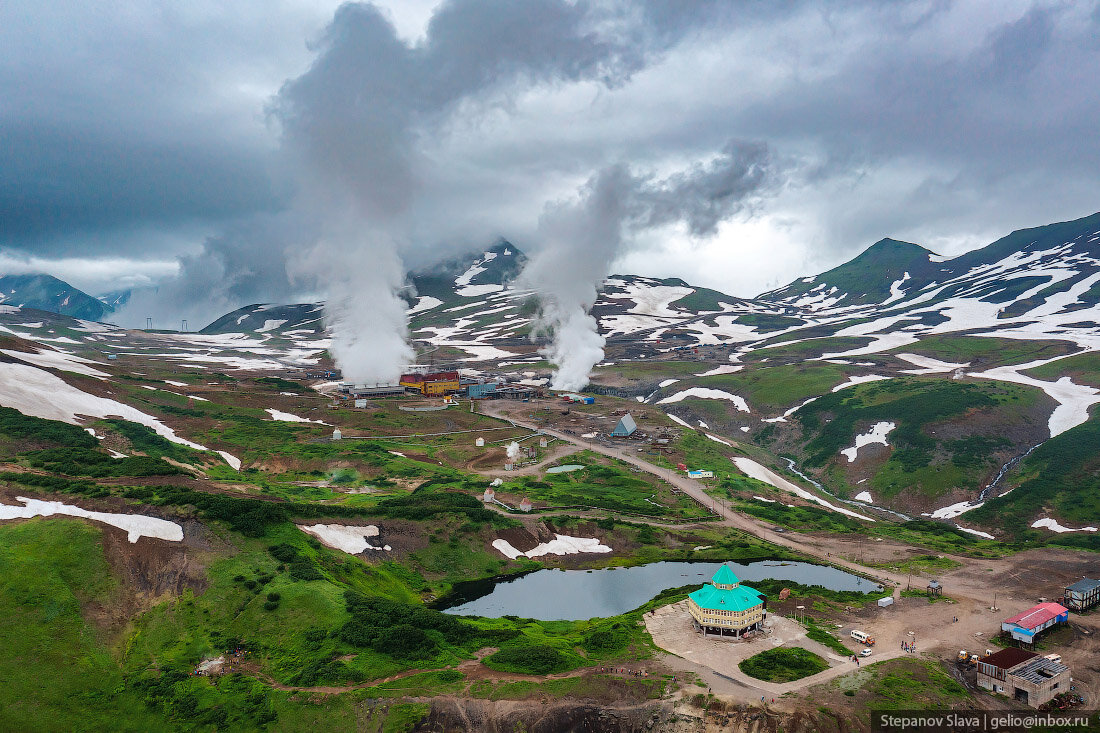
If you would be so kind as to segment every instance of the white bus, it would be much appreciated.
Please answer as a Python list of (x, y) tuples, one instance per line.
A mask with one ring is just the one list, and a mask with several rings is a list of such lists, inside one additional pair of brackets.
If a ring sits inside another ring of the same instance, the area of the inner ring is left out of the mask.
[(849, 635), (858, 642), (868, 645), (874, 645), (875, 639), (865, 632), (860, 630), (852, 630)]

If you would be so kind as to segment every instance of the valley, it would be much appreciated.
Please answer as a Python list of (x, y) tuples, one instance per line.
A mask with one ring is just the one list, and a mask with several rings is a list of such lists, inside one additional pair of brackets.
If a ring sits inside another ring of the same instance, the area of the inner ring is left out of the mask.
[[(369, 730), (479, 729), (716, 730), (726, 724), (765, 730), (868, 730), (871, 710), (962, 705), (996, 709), (955, 654), (991, 648), (1005, 618), (1098, 573), (1096, 420), (1100, 214), (1016, 233), (958, 258), (944, 259), (914, 244), (883, 240), (846, 265), (748, 300), (670, 280), (618, 274), (606, 280), (593, 307), (606, 353), (580, 394), (552, 392), (535, 294), (514, 283), (525, 255), (509, 241), (412, 277), (406, 290), (410, 336), (422, 372), (456, 371), (464, 393), (450, 400), (392, 385), (347, 385), (332, 359), (322, 304), (255, 304), (226, 314), (198, 332), (136, 330), (34, 308), (0, 304), (0, 562), (4, 668), (21, 671), (0, 699), (0, 725), (9, 730), (32, 718), (48, 729), (306, 730), (317, 726)], [(755, 642), (702, 639), (685, 619), (686, 596), (709, 579), (695, 571), (631, 590), (642, 600), (605, 616), (456, 615), (439, 609), (480, 587), (559, 568), (610, 584), (618, 571), (669, 562), (816, 564), (858, 582), (857, 590), (805, 583), (780, 574), (745, 581), (765, 596), (773, 626)], [(1094, 615), (1076, 615), (1043, 644), (1061, 654), (1087, 701), (1100, 695)], [(768, 682), (735, 665), (771, 647), (815, 653), (826, 666), (805, 677)], [(857, 659), (856, 628), (880, 640), (869, 657)], [(943, 586), (943, 598), (925, 593), (933, 579)]]

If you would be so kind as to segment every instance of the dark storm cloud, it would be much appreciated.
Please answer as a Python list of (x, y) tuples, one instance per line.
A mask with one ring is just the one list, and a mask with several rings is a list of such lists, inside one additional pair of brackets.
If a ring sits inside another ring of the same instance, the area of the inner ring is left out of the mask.
[[(125, 236), (142, 230), (171, 231), (196, 225), (211, 228), (254, 212), (278, 208), (286, 199), (286, 186), (273, 180), (270, 169), (274, 139), (265, 132), (258, 101), (249, 97), (272, 75), (271, 89), (301, 62), (302, 14), (282, 6), (248, 0), (224, 6), (202, 0), (186, 3), (0, 3), (0, 246), (42, 255), (135, 253), (148, 255), (149, 239)], [(84, 252), (88, 239), (113, 241), (112, 252)], [(260, 20), (269, 9), (286, 12), (274, 21)], [(293, 53), (282, 49), (291, 34)]]
[(51, 124), (37, 125), (18, 120), (0, 122), (0, 212), (0, 244), (22, 247), (34, 244), (38, 253), (67, 250), (66, 242), (53, 240), (60, 235), (127, 227), (158, 226), (168, 227), (198, 220), (225, 220), (250, 212), (277, 207), (280, 199), (268, 175), (268, 169), (261, 157), (219, 140), (137, 140), (117, 132), (55, 127)]
[[(729, 138), (764, 141), (770, 168), (784, 171), (783, 186), (764, 205), (762, 214), (797, 234), (799, 252), (784, 267), (824, 268), (883, 235), (953, 240), (1092, 212), (1096, 205), (1100, 141), (1093, 131), (1100, 110), (1100, 5), (1057, 2), (728, 2), (716, 0), (455, 0), (439, 5), (418, 31), (400, 22), (410, 3), (328, 5), (296, 0), (166, 3), (149, 0), (128, 5), (0, 4), (0, 248), (41, 256), (186, 256), (174, 310), (199, 286), (250, 301), (289, 297), (296, 287), (279, 268), (316, 244), (325, 218), (339, 219), (339, 238), (379, 230), (406, 262), (424, 266), (442, 247), (475, 246), (498, 234), (533, 238), (546, 201), (566, 197), (599, 171), (626, 161), (632, 170), (674, 171), (697, 159), (701, 175), (679, 184), (664, 172), (649, 180), (650, 216), (678, 222), (695, 247), (714, 237), (714, 254), (728, 251), (721, 194), (700, 209), (689, 209), (706, 195), (752, 184), (751, 170), (722, 169), (717, 153)], [(779, 259), (739, 237), (738, 273)], [(676, 260), (686, 280), (716, 277), (704, 256)]]

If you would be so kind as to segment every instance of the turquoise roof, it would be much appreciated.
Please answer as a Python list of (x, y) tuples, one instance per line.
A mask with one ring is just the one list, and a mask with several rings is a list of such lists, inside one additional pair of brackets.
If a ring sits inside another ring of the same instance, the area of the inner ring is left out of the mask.
[[(727, 565), (722, 565), (712, 578), (712, 584), (708, 584), (688, 595), (701, 609), (712, 610), (745, 611), (763, 604), (762, 593), (748, 586), (741, 585), (740, 581)], [(719, 588), (718, 586), (733, 586), (726, 588)]]
[(740, 581), (727, 564), (723, 564), (712, 577), (712, 583), (716, 585), (738, 585)]

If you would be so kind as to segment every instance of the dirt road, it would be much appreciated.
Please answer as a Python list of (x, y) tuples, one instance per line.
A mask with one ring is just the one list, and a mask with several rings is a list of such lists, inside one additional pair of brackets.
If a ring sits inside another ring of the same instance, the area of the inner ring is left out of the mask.
[[(777, 532), (771, 526), (731, 508), (726, 502), (707, 493), (703, 484), (688, 477), (680, 472), (659, 466), (639, 457), (628, 449), (588, 440), (549, 427), (539, 426), (507, 413), (508, 402), (489, 402), (481, 408), (483, 414), (505, 420), (519, 426), (533, 430), (540, 430), (544, 433), (594, 452), (623, 461), (660, 478), (712, 510), (722, 518), (721, 524), (739, 529), (777, 545), (787, 547), (865, 576), (869, 573), (868, 568), (841, 558), (812, 538), (797, 533)], [(875, 570), (871, 576), (879, 583), (888, 586), (904, 585), (906, 576)]]
[[(872, 661), (895, 656), (903, 641), (915, 643), (919, 656), (952, 661), (960, 649), (981, 653), (992, 645), (988, 639), (1000, 632), (1000, 621), (1039, 602), (1040, 597), (1057, 599), (1067, 585), (1083, 577), (1100, 577), (1100, 556), (1086, 552), (1046, 547), (993, 558), (940, 555), (960, 563), (955, 569), (934, 571), (950, 599), (931, 604), (923, 597), (900, 597), (907, 585), (922, 590), (927, 581), (919, 576), (868, 567), (866, 563), (880, 565), (901, 564), (914, 555), (927, 554), (929, 550), (882, 538), (852, 537), (827, 533), (811, 535), (795, 532), (777, 532), (772, 526), (734, 510), (727, 502), (707, 494), (703, 485), (682, 474), (654, 464), (621, 447), (591, 441), (515, 416), (520, 410), (528, 414), (531, 407), (503, 402), (485, 404), (483, 413), (529, 429), (541, 431), (584, 448), (620, 460), (659, 477), (714, 510), (721, 518), (718, 524), (732, 527), (821, 561), (875, 579), (892, 591), (896, 604), (885, 609), (872, 604), (846, 612), (838, 621), (844, 626), (837, 634), (843, 639), (853, 627), (869, 632), (880, 641)], [(1100, 615), (1072, 615), (1070, 628), (1052, 646), (1072, 668), (1075, 686), (1089, 701), (1100, 700), (1100, 668), (1094, 660), (1100, 649)], [(674, 666), (693, 669), (726, 694), (749, 701), (761, 694), (726, 677), (720, 679), (707, 667), (681, 658)]]

